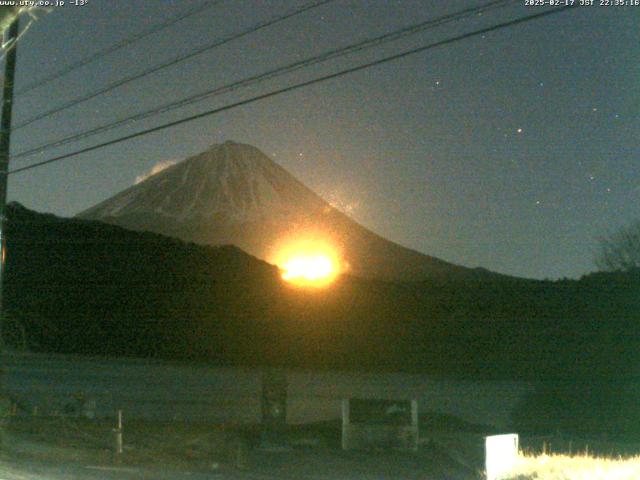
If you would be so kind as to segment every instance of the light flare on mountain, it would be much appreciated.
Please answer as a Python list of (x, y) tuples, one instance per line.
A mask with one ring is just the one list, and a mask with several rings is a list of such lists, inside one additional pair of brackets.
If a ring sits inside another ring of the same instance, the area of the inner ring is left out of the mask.
[(288, 281), (296, 283), (296, 282), (313, 283), (324, 282), (329, 278), (333, 276), (335, 269), (333, 263), (330, 258), (321, 255), (315, 256), (299, 256), (292, 258), (285, 263), (282, 278)]
[(344, 269), (337, 252), (327, 242), (320, 240), (298, 240), (285, 243), (277, 249), (272, 261), (282, 270), (282, 279), (297, 286), (324, 287), (333, 282)]

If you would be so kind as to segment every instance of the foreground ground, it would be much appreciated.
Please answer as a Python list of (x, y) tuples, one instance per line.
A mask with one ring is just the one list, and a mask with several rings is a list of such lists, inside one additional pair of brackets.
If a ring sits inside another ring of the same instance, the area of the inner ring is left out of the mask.
[(115, 455), (115, 437), (112, 423), (65, 417), (49, 418), (27, 418), (13, 420), (6, 432), (0, 457), (0, 480), (117, 479), (133, 480), (144, 479), (271, 479), (439, 479), (464, 480), (481, 478), (480, 434), (468, 434), (455, 440), (452, 434), (443, 434), (436, 438), (423, 438), (418, 452), (404, 452), (391, 449), (357, 452), (340, 450), (338, 424), (334, 422), (289, 428), (283, 435), (284, 442), (276, 446), (262, 443), (256, 427), (242, 427), (165, 423), (131, 422), (123, 429), (124, 449), (122, 455)]
[[(277, 479), (290, 480), (355, 480), (368, 479), (475, 480), (483, 478), (484, 436), (487, 432), (471, 431), (474, 427), (440, 418), (423, 427), (417, 453), (388, 449), (343, 452), (340, 447), (340, 421), (291, 426), (281, 433), (279, 443), (262, 442), (259, 426), (137, 421), (128, 421), (123, 428), (123, 452), (116, 456), (116, 438), (113, 420), (99, 421), (70, 416), (41, 417), (15, 416), (6, 427), (0, 452), (0, 480), (116, 480), (195, 480), (206, 479), (259, 480)], [(523, 437), (520, 444), (524, 452), (510, 480), (632, 480), (640, 478), (639, 444), (616, 443), (604, 438), (583, 440), (555, 435), (544, 437)]]
[(46, 460), (36, 457), (5, 455), (1, 457), (0, 470), (2, 480), (123, 479), (129, 480), (148, 479), (206, 479), (213, 478), (236, 479), (418, 479), (470, 479), (481, 478), (470, 470), (435, 451), (421, 452), (417, 454), (387, 453), (365, 453), (343, 452), (330, 449), (315, 448), (307, 450), (297, 449), (281, 452), (254, 450), (247, 455), (247, 463), (243, 465), (213, 462), (207, 464), (195, 461), (179, 464), (175, 462), (140, 463), (104, 461), (94, 462), (83, 460), (56, 459)]

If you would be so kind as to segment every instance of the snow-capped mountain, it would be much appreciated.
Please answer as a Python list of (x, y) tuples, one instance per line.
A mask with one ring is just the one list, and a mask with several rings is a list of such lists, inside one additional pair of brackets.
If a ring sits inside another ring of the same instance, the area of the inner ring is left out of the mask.
[(260, 258), (273, 262), (273, 250), (285, 239), (316, 237), (324, 239), (338, 249), (350, 272), (356, 275), (386, 279), (420, 279), (442, 274), (463, 273), (469, 270), (400, 246), (369, 231), (329, 204), (255, 147), (226, 141), (160, 172), (79, 214), (80, 218), (98, 220), (135, 230), (154, 232), (201, 244), (233, 244)]
[(295, 213), (321, 209), (326, 205), (324, 201), (260, 151), (252, 146), (227, 142), (170, 167), (84, 212), (79, 216), (94, 219), (120, 218), (132, 215), (155, 215), (181, 223), (188, 222), (214, 221), (233, 224), (286, 218)]

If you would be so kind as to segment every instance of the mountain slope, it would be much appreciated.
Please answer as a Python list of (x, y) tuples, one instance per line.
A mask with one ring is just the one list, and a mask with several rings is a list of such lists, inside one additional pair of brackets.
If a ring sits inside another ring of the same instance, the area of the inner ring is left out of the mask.
[(391, 280), (416, 280), (446, 275), (484, 275), (483, 271), (470, 270), (401, 246), (376, 235), (333, 207), (257, 149), (248, 145), (226, 142), (164, 170), (79, 214), (79, 218), (97, 220), (135, 230), (154, 232), (204, 245), (232, 244), (260, 258), (277, 264), (277, 252), (285, 243), (300, 240), (322, 241), (335, 248), (350, 272), (358, 276)]
[(45, 352), (140, 356), (201, 360), (222, 365), (275, 365), (312, 368), (413, 371), (479, 378), (564, 379), (580, 376), (590, 378), (637, 377), (636, 365), (640, 365), (640, 272), (592, 275), (580, 281), (546, 282), (499, 277), (454, 279), (446, 277), (419, 282), (401, 283), (361, 279), (345, 274), (325, 289), (313, 290), (291, 287), (281, 279), (276, 268), (233, 247), (211, 247), (189, 244), (155, 234), (135, 232), (98, 222), (55, 218), (12, 205), (8, 212), (8, 248), (5, 305), (11, 320), (4, 328), (6, 336), (20, 336), (14, 325), (23, 325), (30, 348)]

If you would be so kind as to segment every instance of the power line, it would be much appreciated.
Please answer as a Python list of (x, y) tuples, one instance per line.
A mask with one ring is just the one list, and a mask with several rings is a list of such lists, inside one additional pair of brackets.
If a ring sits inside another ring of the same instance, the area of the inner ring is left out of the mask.
[(13, 130), (19, 129), (52, 115), (73, 107), (77, 105), (120, 87), (133, 81), (141, 79), (147, 76), (225, 44), (237, 39), (253, 33), (313, 9), (334, 1), (335, 0), (317, 0), (281, 15), (259, 23), (243, 31), (226, 36), (211, 43), (197, 48), (186, 54), (180, 55), (168, 61), (150, 68), (140, 73), (129, 76), (116, 81), (106, 86), (54, 108), (34, 116), (16, 125)]
[(308, 58), (256, 75), (187, 97), (181, 100), (165, 104), (134, 115), (123, 118), (110, 123), (23, 151), (10, 158), (16, 159), (28, 156), (99, 134), (113, 129), (128, 123), (135, 122), (160, 114), (164, 113), (251, 85), (275, 78), (294, 71), (343, 56), (364, 50), (433, 28), (474, 15), (482, 14), (494, 9), (501, 8), (509, 4), (518, 2), (520, 0), (497, 0), (484, 5), (466, 9), (405, 27), (394, 31), (339, 48)]
[(144, 130), (72, 152), (10, 171), (9, 174), (15, 174), (82, 154), (162, 130), (249, 104), (285, 93), (323, 82), (396, 60), (442, 46), (450, 44), (479, 35), (489, 33), (537, 19), (560, 13), (571, 8), (575, 8), (575, 4), (562, 7), (530, 15), (473, 31), (440, 41), (415, 48), (380, 59), (309, 80), (217, 108), (158, 126)]
[(23, 95), (35, 89), (43, 86), (64, 76), (77, 69), (115, 52), (151, 35), (170, 27), (184, 19), (197, 14), (222, 2), (224, 0), (206, 0), (201, 4), (167, 20), (128, 38), (122, 40), (91, 55), (72, 63), (49, 76), (35, 82), (29, 84), (16, 92), (17, 96)]

